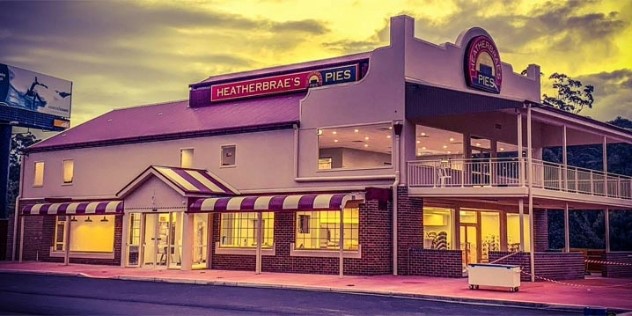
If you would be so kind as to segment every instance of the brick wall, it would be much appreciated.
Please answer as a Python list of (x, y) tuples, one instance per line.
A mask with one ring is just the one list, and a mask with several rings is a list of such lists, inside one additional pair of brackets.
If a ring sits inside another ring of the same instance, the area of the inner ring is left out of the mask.
[[(53, 242), (56, 218), (55, 216), (25, 216), (23, 260), (30, 261), (63, 262), (64, 257), (50, 257), (50, 250)], [(95, 264), (106, 265), (120, 265), (121, 261), (122, 220), (122, 216), (115, 216), (114, 246), (114, 259), (70, 258), (70, 263)], [(19, 240), (17, 246), (19, 250)]]
[[(374, 275), (391, 273), (391, 255), (390, 208), (388, 203), (382, 199), (371, 199), (360, 205), (359, 216), (359, 243), (362, 249), (362, 258), (344, 258), (344, 273), (354, 275)], [(339, 257), (304, 257), (290, 256), (291, 244), (295, 242), (295, 212), (276, 212), (275, 216), (274, 231), (275, 256), (262, 256), (262, 271), (267, 272), (332, 274), (339, 274)], [(213, 216), (212, 269), (241, 270), (254, 271), (256, 262), (255, 255), (235, 255), (215, 254), (215, 243), (220, 241), (220, 216)]]
[[(579, 252), (562, 253), (560, 252), (535, 252), (535, 271), (536, 277), (542, 277), (554, 280), (564, 280), (583, 279), (585, 271), (585, 258), (583, 254)], [(519, 253), (496, 263), (503, 264), (520, 265), (525, 273), (521, 275), (521, 281), (530, 281), (530, 253)], [(509, 252), (490, 252), (490, 261), (493, 261), (509, 254)], [(543, 281), (541, 280), (536, 278), (536, 281)]]
[(548, 215), (546, 210), (542, 209), (534, 209), (534, 231), (535, 239), (534, 237), (535, 251), (538, 252), (542, 252), (546, 251), (549, 247), (548, 226)]
[(606, 264), (602, 265), (602, 274), (604, 277), (619, 278), (628, 278), (632, 277), (632, 252), (611, 252), (609, 253), (605, 253), (604, 257), (605, 261), (613, 263), (620, 263), (629, 264), (627, 265)]
[(409, 262), (409, 266), (406, 270), (408, 275), (420, 275), (440, 277), (459, 278), (463, 277), (462, 252), (461, 250), (444, 250), (424, 249), (420, 247), (410, 249), (405, 260)]
[[(14, 230), (13, 230), (15, 222), (14, 219), (14, 215), (15, 214), (11, 213), (8, 218), (8, 230), (6, 250), (6, 260), (12, 260), (13, 256), (12, 250), (13, 246)], [(15, 257), (17, 260), (17, 255)]]
[(407, 262), (409, 249), (414, 249), (423, 244), (423, 199), (408, 196), (408, 190), (406, 186), (400, 186), (398, 189), (398, 247), (397, 251), (398, 255), (398, 275), (409, 275), (408, 267), (412, 266), (411, 262)]

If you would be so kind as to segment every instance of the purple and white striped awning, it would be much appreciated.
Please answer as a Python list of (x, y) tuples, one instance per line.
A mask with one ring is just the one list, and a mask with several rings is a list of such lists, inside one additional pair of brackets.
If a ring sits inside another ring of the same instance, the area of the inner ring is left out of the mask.
[(363, 194), (347, 194), (315, 194), (293, 195), (257, 196), (222, 197), (197, 199), (191, 206), (188, 212), (241, 212), (297, 210), (338, 210), (345, 206), (348, 201), (355, 200), (364, 200)]
[(91, 202), (75, 202), (53, 203), (34, 204), (23, 207), (22, 212), (23, 215), (114, 215), (123, 214), (123, 201), (95, 201)]

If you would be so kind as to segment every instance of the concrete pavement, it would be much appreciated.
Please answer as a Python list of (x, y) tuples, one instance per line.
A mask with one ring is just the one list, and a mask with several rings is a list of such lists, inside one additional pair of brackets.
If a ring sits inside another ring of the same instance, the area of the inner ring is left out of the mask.
[(187, 271), (144, 268), (125, 268), (117, 266), (106, 266), (73, 264), (66, 266), (59, 263), (27, 262), (23, 263), (0, 262), (0, 272), (10, 272), (67, 275), (73, 275), (94, 278), (101, 278), (148, 281), (256, 287), (263, 288), (281, 288), (317, 291), (330, 291), (394, 296), (417, 297), (426, 299), (523, 306), (582, 310), (586, 307), (604, 307), (620, 311), (632, 311), (632, 279), (591, 278), (558, 283), (548, 282), (523, 282), (518, 293), (504, 288), (472, 290), (468, 288), (467, 278), (456, 279), (416, 276), (345, 276), (341, 278), (333, 275), (290, 274), (265, 272), (258, 275), (250, 271), (204, 270)]

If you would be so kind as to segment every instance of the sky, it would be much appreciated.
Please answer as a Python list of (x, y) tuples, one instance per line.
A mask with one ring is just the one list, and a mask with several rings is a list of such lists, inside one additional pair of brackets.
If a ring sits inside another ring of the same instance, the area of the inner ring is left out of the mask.
[[(113, 109), (188, 98), (188, 85), (214, 75), (314, 60), (368, 51), (388, 44), (389, 17), (403, 14), (414, 17), (416, 37), (434, 43), (454, 42), (460, 32), (474, 26), (480, 26), (491, 34), (498, 47), (503, 61), (511, 64), (517, 73), (531, 63), (540, 64), (544, 79), (556, 72), (595, 86), (593, 109), (585, 109), (580, 114), (606, 121), (621, 116), (632, 120), (632, 0), (543, 1), (527, 0), (489, 0), (485, 1), (439, 0), (413, 1), (399, 0), (355, 1), (333, 0), (306, 1), (264, 0), (246, 0), (232, 1), (207, 0), (203, 1), (0, 1), (0, 62), (73, 81), (73, 92), (71, 125), (75, 126)], [(550, 93), (551, 81), (543, 80), (543, 90)]]

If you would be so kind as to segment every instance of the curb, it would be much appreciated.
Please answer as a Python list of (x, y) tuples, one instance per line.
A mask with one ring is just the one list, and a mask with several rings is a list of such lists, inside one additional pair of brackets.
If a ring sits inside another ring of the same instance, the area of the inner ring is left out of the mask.
[[(86, 273), (72, 272), (46, 271), (0, 269), (0, 273), (65, 276), (82, 277), (96, 279), (108, 279), (130, 281), (185, 284), (237, 287), (279, 289), (285, 289), (318, 292), (330, 292), (360, 295), (385, 296), (389, 297), (415, 299), (444, 302), (453, 303), (459, 303), (479, 305), (496, 305), (512, 307), (532, 308), (536, 309), (575, 312), (583, 312), (587, 306), (581, 305), (559, 304), (540, 303), (529, 301), (514, 301), (510, 300), (480, 299), (434, 295), (409, 293), (404, 293), (392, 291), (366, 290), (339, 288), (323, 286), (286, 285), (282, 284), (242, 282), (236, 281), (212, 281), (170, 278), (153, 277), (131, 276), (110, 276), (104, 277), (94, 276)], [(617, 313), (630, 313), (632, 316), (632, 311), (620, 308), (612, 307), (607, 307), (608, 310)]]

